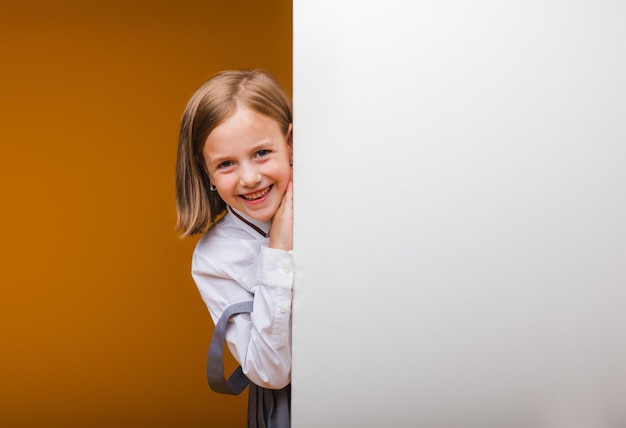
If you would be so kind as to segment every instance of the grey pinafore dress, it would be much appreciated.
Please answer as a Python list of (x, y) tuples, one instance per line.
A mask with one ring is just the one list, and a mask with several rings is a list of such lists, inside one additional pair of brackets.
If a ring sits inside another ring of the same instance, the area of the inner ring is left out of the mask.
[(235, 303), (226, 309), (216, 324), (210, 345), (207, 366), (207, 377), (209, 385), (215, 392), (233, 395), (239, 395), (249, 384), (248, 415), (248, 428), (290, 428), (291, 385), (279, 390), (266, 389), (256, 385), (248, 380), (240, 365), (226, 381), (224, 370), (224, 348), (226, 328), (229, 320), (234, 315), (253, 312), (253, 301)]

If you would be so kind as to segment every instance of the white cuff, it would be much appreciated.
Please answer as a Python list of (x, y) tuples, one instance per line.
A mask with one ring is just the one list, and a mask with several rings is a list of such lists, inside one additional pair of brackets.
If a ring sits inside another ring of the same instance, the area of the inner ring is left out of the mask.
[(259, 283), (264, 285), (282, 288), (292, 288), (294, 275), (293, 270), (293, 256), (291, 251), (278, 250), (263, 246), (260, 253), (260, 261), (258, 273), (258, 279)]

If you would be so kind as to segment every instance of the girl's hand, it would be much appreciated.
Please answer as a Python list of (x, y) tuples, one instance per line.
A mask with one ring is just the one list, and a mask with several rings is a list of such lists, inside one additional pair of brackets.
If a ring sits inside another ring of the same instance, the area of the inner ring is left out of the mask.
[(293, 249), (293, 184), (291, 180), (288, 184), (286, 191), (281, 204), (273, 217), (270, 232), (270, 238), (269, 247), (271, 248), (289, 251)]

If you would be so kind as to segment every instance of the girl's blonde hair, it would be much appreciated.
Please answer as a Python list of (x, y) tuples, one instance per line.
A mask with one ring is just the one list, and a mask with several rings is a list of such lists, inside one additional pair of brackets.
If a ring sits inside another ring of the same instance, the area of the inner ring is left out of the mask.
[(202, 150), (208, 135), (219, 125), (234, 114), (240, 105), (274, 120), (279, 124), (283, 133), (287, 135), (292, 119), (292, 110), (291, 99), (272, 75), (260, 69), (250, 71), (244, 70), (224, 71), (216, 75), (202, 85), (189, 100), (182, 117), (180, 130), (176, 174), (176, 194), (177, 222), (176, 229), (184, 236), (205, 232), (226, 208), (226, 204), (216, 191), (211, 191), (209, 177), (206, 171)]

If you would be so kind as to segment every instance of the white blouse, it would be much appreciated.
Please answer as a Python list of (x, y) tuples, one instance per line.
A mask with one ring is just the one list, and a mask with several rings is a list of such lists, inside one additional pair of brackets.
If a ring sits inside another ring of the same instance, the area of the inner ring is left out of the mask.
[(225, 309), (232, 304), (253, 300), (253, 313), (233, 315), (226, 332), (226, 340), (229, 350), (241, 365), (244, 373), (253, 383), (264, 388), (279, 389), (290, 383), (291, 357), (291, 308), (293, 281), (293, 261), (292, 252), (268, 248), (269, 238), (261, 235), (269, 233), (270, 222), (259, 222), (243, 214), (228, 207), (228, 213), (200, 239), (193, 254), (192, 275), (215, 324)]

